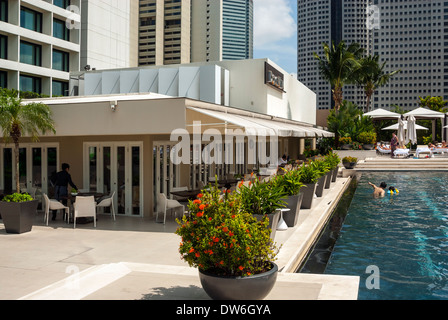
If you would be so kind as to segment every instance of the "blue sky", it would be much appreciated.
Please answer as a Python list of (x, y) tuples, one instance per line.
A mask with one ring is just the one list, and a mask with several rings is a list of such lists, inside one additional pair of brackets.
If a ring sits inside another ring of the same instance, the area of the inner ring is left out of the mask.
[(293, 74), (297, 73), (297, 0), (254, 0), (254, 59), (263, 58), (268, 58), (273, 61), (286, 71)]

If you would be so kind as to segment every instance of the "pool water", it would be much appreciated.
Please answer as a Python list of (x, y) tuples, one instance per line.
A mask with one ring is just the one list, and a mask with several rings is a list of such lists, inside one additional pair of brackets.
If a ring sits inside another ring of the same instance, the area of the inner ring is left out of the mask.
[[(387, 173), (371, 172), (361, 174), (355, 193), (325, 269), (325, 274), (351, 275), (360, 275), (359, 300), (380, 300), (384, 299), (403, 300), (448, 299), (448, 173), (438, 172)], [(387, 195), (383, 198), (373, 198), (372, 194), (373, 190), (368, 181), (378, 185), (384, 180), (388, 186), (394, 186), (401, 192), (397, 195)]]

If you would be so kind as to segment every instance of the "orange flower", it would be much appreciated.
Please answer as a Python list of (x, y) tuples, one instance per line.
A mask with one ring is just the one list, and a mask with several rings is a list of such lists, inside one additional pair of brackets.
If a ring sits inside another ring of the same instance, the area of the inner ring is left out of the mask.
[(199, 193), (197, 196), (197, 198), (202, 198), (203, 196), (203, 194)]
[(195, 215), (198, 217), (202, 217), (204, 214), (204, 212), (199, 212)]
[(242, 272), (243, 268), (244, 270), (243, 266), (239, 266), (239, 268)]
[(226, 227), (225, 226), (222, 230), (225, 232), (228, 232), (230, 230)]
[(205, 206), (206, 205), (202, 204), (199, 206), (199, 210), (204, 210)]
[(195, 255), (198, 259), (200, 256), (201, 255), (197, 252), (196, 251)]
[(233, 236), (234, 234), (234, 232), (233, 234), (230, 230), (229, 232), (229, 236)]
[(225, 264), (224, 263), (222, 260), (218, 263), (221, 265)]
[(220, 239), (216, 237), (213, 237), (213, 241), (215, 242), (219, 242)]
[(189, 250), (189, 254), (190, 253), (194, 252), (194, 248), (192, 248)]
[(201, 200), (196, 199), (196, 200), (193, 201), (194, 204), (201, 204)]

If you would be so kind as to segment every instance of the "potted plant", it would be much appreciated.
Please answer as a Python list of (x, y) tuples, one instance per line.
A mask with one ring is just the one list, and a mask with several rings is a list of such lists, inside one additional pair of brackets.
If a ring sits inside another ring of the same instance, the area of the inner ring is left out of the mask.
[(329, 173), (329, 166), (326, 161), (322, 159), (318, 159), (310, 163), (310, 166), (313, 166), (318, 173), (318, 177), (319, 176), (317, 181), (315, 193), (317, 197), (322, 197), (324, 188), (326, 184), (327, 176), (328, 171)]
[(36, 214), (38, 204), (38, 200), (35, 200), (28, 194), (13, 193), (13, 194), (5, 196), (0, 203), (0, 207), (1, 209), (3, 222), (7, 233), (19, 234), (31, 231)]
[[(0, 125), (5, 143), (12, 141), (14, 145), (14, 155), (16, 194), (21, 194), (19, 179), (20, 175), (19, 170), (19, 140), (23, 135), (30, 135), (33, 141), (38, 141), (38, 133), (44, 134), (48, 131), (55, 132), (51, 110), (47, 105), (40, 103), (23, 103), (17, 92), (5, 89), (0, 89)], [(32, 200), (18, 201), (19, 202), (14, 201), (0, 201), (0, 212), (7, 231), (12, 229), (7, 224), (12, 219), (4, 219), (5, 215), (8, 215), (7, 211), (13, 212), (17, 215), (21, 213), (20, 209), (27, 207), (23, 202)], [(18, 195), (13, 195), (13, 199), (18, 199)], [(25, 219), (17, 218), (17, 222)], [(37, 205), (34, 213), (36, 214)], [(14, 210), (13, 207), (19, 207)]]
[(241, 205), (242, 195), (237, 192), (221, 194), (217, 187), (213, 186), (210, 190), (198, 195), (197, 199), (189, 203), (190, 214), (177, 221), (179, 225), (175, 233), (182, 237), (179, 249), (182, 258), (191, 266), (199, 269), (199, 277), (204, 290), (212, 299), (223, 300), (255, 300), (262, 299), (270, 292), (276, 281), (278, 268), (274, 262), (278, 251), (270, 236), (267, 226), (269, 220), (265, 217), (259, 221)]
[(337, 180), (337, 176), (339, 169), (340, 158), (338, 154), (334, 152), (331, 152), (327, 154), (324, 159), (329, 165), (332, 172), (332, 175), (331, 182), (335, 182)]
[(301, 207), (301, 209), (310, 209), (313, 201), (316, 188), (316, 184), (319, 177), (319, 173), (314, 166), (310, 165), (310, 161), (301, 166), (299, 170), (300, 172), (300, 181), (304, 184), (304, 188), (300, 191), (303, 192), (303, 197)]
[(342, 161), (343, 164), (346, 169), (353, 169), (356, 165), (358, 159), (355, 157), (347, 156), (343, 158)]
[(364, 150), (373, 150), (374, 147), (376, 142), (377, 136), (376, 138), (376, 133), (372, 131), (363, 131), (365, 132), (361, 132), (358, 137), (359, 142), (363, 144), (363, 146), (362, 144)]
[(243, 210), (251, 213), (259, 220), (266, 217), (270, 220), (268, 226), (271, 230), (271, 236), (274, 240), (280, 213), (276, 210), (280, 208), (284, 208), (286, 204), (283, 199), (285, 195), (284, 190), (275, 187), (271, 180), (264, 182), (257, 179), (250, 182), (247, 187), (242, 181), (239, 185), (238, 192), (241, 196), (241, 203)]
[(341, 150), (350, 150), (352, 147), (352, 141), (351, 137), (347, 136), (343, 137), (340, 137), (339, 141), (341, 148)]
[(286, 207), (291, 210), (283, 212), (283, 218), (288, 227), (294, 227), (297, 223), (299, 215), (301, 205), (303, 197), (303, 193), (299, 192), (304, 184), (300, 180), (300, 172), (296, 169), (288, 171), (283, 175), (279, 175), (275, 177), (272, 181), (274, 188), (283, 189), (285, 196), (283, 200), (286, 202)]

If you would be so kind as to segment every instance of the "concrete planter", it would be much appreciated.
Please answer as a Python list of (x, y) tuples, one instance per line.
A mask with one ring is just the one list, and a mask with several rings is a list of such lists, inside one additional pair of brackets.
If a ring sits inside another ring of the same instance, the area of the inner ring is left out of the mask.
[(316, 187), (315, 193), (317, 197), (322, 197), (324, 188), (326, 183), (326, 179), (327, 175), (324, 175), (320, 177), (317, 182)]
[(314, 184), (305, 184), (301, 189), (301, 193), (303, 193), (303, 197), (301, 207), (301, 209), (310, 209), (313, 201), (316, 188), (316, 183), (312, 183)]
[(325, 189), (329, 189), (331, 184), (332, 180), (333, 171), (328, 171), (326, 174)]
[(0, 211), (5, 228), (7, 233), (19, 234), (24, 233), (31, 231), (37, 212), (38, 200), (32, 200), (34, 201), (20, 202), (8, 202), (0, 201)]
[(245, 277), (219, 276), (213, 274), (209, 272), (204, 272), (199, 269), (199, 277), (204, 290), (213, 300), (261, 300), (268, 295), (276, 283), (278, 271), (278, 266), (274, 263), (271, 262), (271, 269), (266, 272)]
[(294, 227), (297, 223), (299, 215), (301, 205), (303, 198), (303, 193), (300, 192), (299, 194), (287, 197), (288, 198), (284, 199), (287, 204), (287, 208), (291, 209), (288, 211), (283, 212), (283, 218), (288, 227)]
[(336, 182), (339, 169), (339, 167), (336, 167), (336, 168), (332, 170), (332, 175), (331, 182)]

